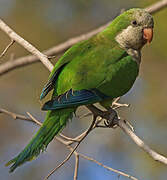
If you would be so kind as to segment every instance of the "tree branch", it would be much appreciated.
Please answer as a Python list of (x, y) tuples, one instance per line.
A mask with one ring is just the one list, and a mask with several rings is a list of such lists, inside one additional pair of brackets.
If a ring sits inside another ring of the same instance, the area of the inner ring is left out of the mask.
[[(12, 118), (16, 120), (17, 119), (29, 121), (34, 122), (34, 120), (31, 119), (33, 118), (26, 117), (26, 116), (15, 113), (8, 111), (4, 109), (0, 108), (0, 113), (3, 113), (12, 117)], [(35, 122), (35, 123), (36, 123), (37, 122)]]
[[(47, 56), (56, 55), (63, 52), (74, 44), (82, 40), (87, 39), (101, 31), (110, 23), (108, 23), (88, 33), (78, 36), (67, 41), (46, 51), (44, 51), (45, 55), (17, 34), (8, 26), (0, 19), (0, 29), (6, 33), (12, 40), (16, 42), (22, 46), (35, 56), (28, 56), (22, 57), (6, 63), (0, 65), (0, 75), (4, 74), (16, 68), (24, 66), (38, 61), (38, 58), (50, 72), (53, 68), (53, 66), (48, 59)], [(98, 125), (102, 120), (97, 121), (97, 116), (100, 116), (105, 119), (110, 120), (112, 113), (104, 112), (92, 105), (89, 105), (88, 108), (93, 114), (93, 121), (88, 130), (81, 135), (78, 136), (78, 139), (74, 138), (76, 142), (71, 139), (69, 141), (65, 141), (61, 139), (64, 144), (70, 149), (70, 153), (65, 160), (54, 169), (46, 178), (50, 177), (54, 172), (69, 160), (74, 152), (76, 159), (76, 163), (74, 175), (74, 179), (77, 179), (79, 160), (79, 155), (81, 155), (75, 151), (80, 144), (92, 130), (99, 126)], [(154, 160), (158, 161), (167, 165), (167, 158), (161, 155), (154, 151), (146, 144), (130, 129), (125, 120), (118, 119), (117, 125), (133, 140), (136, 144), (151, 156)], [(3, 109), (0, 109), (0, 113), (4, 113), (11, 116), (15, 119), (19, 119), (34, 122), (39, 125), (42, 124), (34, 118), (30, 113), (28, 113), (29, 117), (28, 117), (13, 113)], [(166, 7), (167, 7), (167, 0), (162, 0), (145, 9), (150, 13), (154, 13)], [(1, 55), (5, 54), (8, 49), (13, 43), (11, 42)], [(73, 149), (70, 145), (75, 142), (77, 144)], [(116, 107), (126, 106), (125, 105), (121, 105), (116, 102)], [(133, 176), (127, 175), (126, 177), (136, 180)], [(116, 172), (123, 175), (119, 171)], [(107, 168), (104, 165), (102, 166)], [(55, 138), (60, 139), (61, 138)]]
[(159, 1), (156, 3), (144, 9), (147, 11), (152, 14), (154, 14), (159, 11), (167, 7), (167, 0), (163, 0)]
[(53, 65), (50, 62), (46, 56), (37, 49), (27, 41), (22, 38), (22, 37), (17, 34), (7, 25), (3, 22), (4, 21), (0, 19), (0, 29), (6, 33), (13, 41), (15, 41), (22, 46), (27, 50), (38, 58), (39, 58), (41, 62), (45, 65), (48, 70), (51, 71), (53, 69)]
[(106, 169), (114, 172), (118, 174), (126, 177), (133, 180), (138, 180), (138, 179), (134, 177), (123, 172), (119, 171), (107, 166), (100, 162), (99, 162), (96, 160), (90, 157), (84, 155), (80, 153), (78, 153), (80, 157), (81, 156), (83, 158), (93, 162)]
[[(75, 151), (74, 152), (75, 156), (77, 155), (85, 159), (93, 162), (104, 168), (108, 170), (116, 173), (120, 175), (128, 178), (132, 180), (138, 180), (138, 179), (130, 175), (118, 170), (112, 168), (107, 166), (100, 162), (99, 162), (96, 160), (81, 153), (79, 153)], [(71, 151), (73, 151), (73, 148), (71, 146), (67, 145), (69, 143), (64, 142), (61, 138), (57, 137), (59, 138), (56, 138), (59, 142), (63, 144)]]
[[(32, 64), (32, 63), (39, 62), (40, 57), (43, 63), (48, 62), (48, 60), (43, 54), (44, 54), (48, 56), (55, 56), (60, 54), (61, 53), (62, 53), (73, 45), (80, 41), (88, 39), (99, 32), (103, 30), (110, 22), (109, 22), (104, 25), (96, 29), (84, 34), (77, 36), (66, 41), (62, 43), (47, 50), (43, 51), (43, 52), (42, 56), (41, 53), (35, 53), (35, 55), (32, 48), (29, 48), (32, 50), (27, 49), (27, 45), (25, 48), (30, 52), (36, 56), (30, 55), (21, 57), (16, 59), (11, 62), (12, 61), (9, 61), (0, 65), (0, 75), (3, 75), (17, 68)], [(166, 7), (167, 7), (167, 0), (161, 0), (150, 6), (146, 8), (147, 11), (152, 14), (157, 12), (161, 10)], [(7, 31), (4, 28), (4, 22), (1, 24), (0, 22), (0, 29), (5, 32)], [(51, 71), (52, 67), (50, 64), (48, 69)], [(18, 44), (20, 42), (22, 46), (22, 42), (19, 40)], [(25, 45), (28, 43), (27, 40), (26, 43), (23, 44)], [(48, 63), (44, 64), (47, 65), (47, 64)], [(36, 48), (35, 49), (36, 51)]]
[[(103, 30), (109, 23), (107, 23), (107, 24), (100, 27), (88, 33), (77, 36), (78, 37), (71, 38), (68, 40), (60, 44), (49, 49), (45, 51), (43, 51), (43, 54), (48, 55), (46, 56), (60, 55), (58, 54), (62, 53), (73, 45), (80, 41), (88, 39), (99, 32)], [(16, 59), (11, 62), (9, 61), (1, 65), (0, 66), (0, 75), (6, 74), (8, 72), (17, 68), (25, 66), (33, 63), (40, 62), (39, 57), (38, 57), (31, 55), (27, 55), (29, 56), (24, 56)]]
[[(71, 142), (71, 140), (75, 139), (80, 139), (81, 142), (83, 139), (81, 141), (81, 137), (85, 136), (88, 131), (87, 129), (85, 132), (75, 138), (70, 138), (65, 136), (61, 136), (67, 139), (67, 141), (65, 141), (61, 138), (56, 136), (55, 139), (66, 146), (71, 152), (69, 155), (72, 155), (74, 153), (76, 159), (75, 164), (74, 176), (75, 180), (77, 179), (78, 171), (79, 161), (78, 156), (81, 156), (83, 158), (93, 162), (108, 170), (109, 170), (118, 174), (129, 178), (130, 179), (134, 180), (138, 180), (138, 179), (130, 175), (118, 170), (116, 170), (101, 163), (92, 158), (77, 152), (76, 149), (73, 149), (77, 147), (74, 147), (74, 148), (69, 145), (73, 144)], [(30, 117), (31, 118), (27, 118), (26, 116), (21, 115), (5, 110), (0, 109), (1, 111), (0, 112), (3, 113), (4, 113), (10, 116), (14, 119), (16, 119), (15, 116), (18, 119), (27, 121), (32, 122), (40, 126), (43, 124), (35, 118), (29, 113), (27, 113)], [(91, 132), (98, 123), (97, 121), (95, 125), (94, 123), (94, 127), (92, 126), (88, 129), (92, 128)], [(44, 178), (47, 179), (48, 177), (48, 176)], [(77, 140), (76, 142), (78, 142)]]
[[(138, 146), (150, 155), (153, 159), (162, 163), (166, 165), (167, 165), (167, 159), (166, 157), (161, 155), (153, 150), (142, 140), (133, 132), (131, 127), (129, 127), (128, 123), (124, 120), (118, 119), (117, 125), (134, 141)], [(104, 112), (97, 108), (93, 105), (89, 105), (89, 109), (93, 114), (97, 116), (101, 116), (103, 118), (110, 119), (110, 115), (109, 113), (107, 118), (107, 116)]]
[(93, 120), (90, 126), (87, 130), (83, 137), (82, 137), (78, 143), (73, 149), (69, 155), (67, 156), (65, 160), (61, 162), (58, 166), (49, 173), (44, 180), (47, 180), (54, 172), (65, 164), (71, 157), (80, 144), (87, 136), (92, 130), (94, 126), (96, 120), (96, 116), (93, 116)]
[[(133, 140), (135, 144), (136, 144), (142, 149), (146, 152), (156, 161), (158, 161), (166, 165), (167, 165), (167, 158), (153, 150), (142, 140), (133, 132), (127, 123), (127, 121), (119, 119), (118, 124), (119, 127)], [(0, 108), (0, 113), (2, 113), (6, 114), (10, 116), (14, 119), (17, 119), (29, 121), (37, 124), (41, 126), (42, 124), (34, 118), (33, 117), (30, 113), (26, 113), (30, 116), (28, 117), (11, 112), (4, 109)], [(68, 143), (67, 141), (66, 145), (70, 145), (75, 142), (78, 142), (77, 147), (75, 147), (75, 151), (79, 145), (84, 138), (88, 135), (91, 130), (95, 128), (95, 122), (93, 121), (90, 128), (80, 135), (73, 139), (67, 137)], [(104, 116), (104, 112), (92, 105), (89, 105), (88, 108), (95, 116), (95, 117), (99, 116), (103, 118), (107, 118), (106, 113)], [(64, 137), (66, 136), (61, 136)], [(71, 156), (68, 158), (69, 159)], [(116, 101), (115, 103), (117, 103)], [(109, 117), (108, 118), (109, 120)]]
[[(127, 123), (127, 121), (119, 119), (118, 124), (117, 124), (138, 146), (146, 152), (155, 160), (167, 165), (167, 158), (158, 153), (153, 150), (142, 140), (133, 132)], [(58, 137), (56, 137), (57, 140), (67, 146), (71, 151), (71, 152), (64, 161), (53, 170), (45, 179), (47, 179), (59, 168), (66, 162), (69, 160), (73, 153), (76, 153), (76, 150), (79, 145), (84, 138), (95, 128), (98, 127), (99, 122), (97, 120), (95, 123), (95, 118), (88, 130), (75, 138), (74, 139), (75, 141), (72, 141), (73, 139), (65, 136), (62, 136), (68, 140), (66, 141)], [(37, 120), (29, 113), (27, 114), (31, 117), (28, 117), (11, 112), (10, 112), (4, 109), (0, 109), (0, 113), (4, 113), (10, 116), (15, 119), (17, 119), (29, 121), (37, 124), (41, 126), (42, 124)], [(89, 105), (88, 107), (90, 111), (94, 114), (94, 117), (100, 116), (103, 118), (107, 118), (106, 113), (105, 113), (99, 109), (92, 105)], [(79, 143), (73, 148), (70, 145), (75, 142)], [(135, 180), (135, 178), (127, 174), (126, 178), (127, 177), (132, 177), (131, 179)], [(123, 175), (124, 174), (123, 172), (119, 173), (119, 174)], [(118, 173), (117, 170), (115, 170), (113, 171)], [(113, 168), (106, 168), (111, 170)], [(79, 141), (76, 141), (78, 138)], [(103, 167), (106, 167), (104, 164)], [(108, 119), (110, 118), (108, 115)]]
[(137, 146), (138, 146), (146, 152), (156, 161), (158, 161), (166, 165), (167, 165), (167, 158), (163, 156), (160, 154), (159, 154), (153, 150), (142, 140), (132, 131), (127, 127), (126, 121), (122, 120), (119, 120), (118, 124), (121, 129), (135, 142)]

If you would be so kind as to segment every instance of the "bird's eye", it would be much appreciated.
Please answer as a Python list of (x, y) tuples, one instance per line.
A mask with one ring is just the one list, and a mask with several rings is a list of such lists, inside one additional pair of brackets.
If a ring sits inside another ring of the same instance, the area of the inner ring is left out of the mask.
[(138, 21), (134, 20), (131, 22), (133, 23), (131, 24), (136, 26), (137, 24), (137, 22)]

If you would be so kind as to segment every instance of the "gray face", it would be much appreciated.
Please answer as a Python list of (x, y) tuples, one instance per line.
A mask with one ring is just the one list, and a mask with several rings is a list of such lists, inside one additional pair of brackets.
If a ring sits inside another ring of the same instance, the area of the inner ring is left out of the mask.
[(146, 42), (146, 39), (144, 39), (143, 34), (143, 30), (146, 28), (153, 28), (154, 24), (153, 19), (151, 15), (145, 11), (141, 9), (137, 9), (139, 10), (134, 11), (133, 15), (132, 13), (131, 21), (130, 25), (119, 34), (116, 36), (116, 40), (123, 48), (128, 49), (140, 50)]
[(152, 28), (154, 27), (154, 23), (153, 18), (149, 13), (142, 9), (138, 9), (137, 12), (136, 10), (132, 16), (132, 19), (135, 19), (133, 20), (132, 21), (132, 26), (135, 20), (136, 21), (138, 26), (140, 26), (144, 28)]

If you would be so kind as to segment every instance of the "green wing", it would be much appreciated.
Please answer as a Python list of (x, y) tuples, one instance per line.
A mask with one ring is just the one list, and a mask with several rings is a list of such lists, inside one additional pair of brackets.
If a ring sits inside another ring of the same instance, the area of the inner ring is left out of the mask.
[(126, 51), (120, 48), (117, 43), (113, 44), (104, 43), (92, 38), (88, 40), (78, 43), (71, 48), (59, 59), (49, 77), (48, 82), (43, 89), (40, 99), (43, 99), (48, 93), (50, 91), (54, 88), (55, 89), (53, 95), (54, 97), (58, 95), (64, 94), (66, 92), (71, 89), (76, 90), (81, 90), (85, 89), (89, 90), (97, 87), (101, 85), (106, 78), (106, 73), (108, 66), (115, 63), (127, 55)]
[(47, 83), (44, 87), (41, 94), (40, 99), (42, 100), (49, 92), (50, 91), (54, 88), (55, 83), (59, 75), (59, 74), (66, 65), (67, 64), (77, 56), (80, 54), (84, 53), (88, 48), (89, 50), (89, 44), (90, 44), (88, 40), (87, 40), (80, 42), (73, 46), (64, 53), (64, 54), (58, 61), (54, 67), (49, 77), (49, 79)]

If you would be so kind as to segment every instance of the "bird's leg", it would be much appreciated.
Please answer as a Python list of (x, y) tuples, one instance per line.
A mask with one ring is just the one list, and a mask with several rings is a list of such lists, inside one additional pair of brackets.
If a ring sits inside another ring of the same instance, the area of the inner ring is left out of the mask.
[[(119, 118), (118, 114), (115, 109), (109, 108), (108, 107), (108, 111), (104, 111), (103, 118), (105, 119), (104, 121), (104, 125), (106, 126), (97, 126), (99, 127), (103, 127), (116, 128), (119, 124), (120, 116)], [(124, 121), (133, 132), (134, 132), (134, 127), (126, 120), (124, 120)]]

